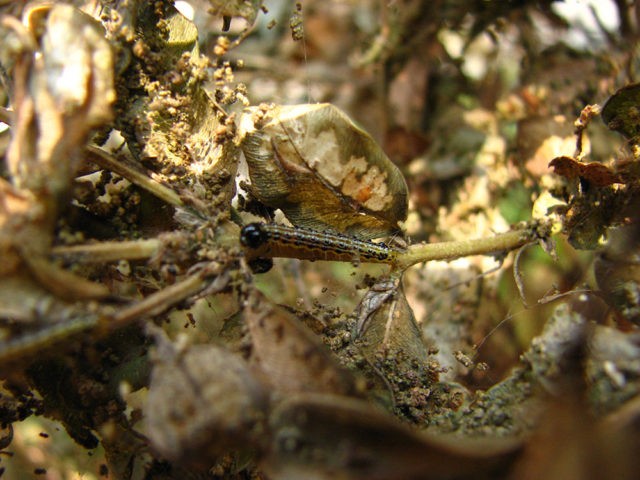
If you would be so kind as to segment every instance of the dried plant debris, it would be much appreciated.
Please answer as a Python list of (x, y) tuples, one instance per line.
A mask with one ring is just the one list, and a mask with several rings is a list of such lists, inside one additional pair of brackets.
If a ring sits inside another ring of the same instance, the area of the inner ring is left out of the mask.
[(4, 278), (24, 275), (23, 268), (28, 268), (39, 284), (59, 296), (71, 299), (105, 297), (109, 292), (103, 286), (91, 283), (50, 263), (46, 257), (51, 246), (57, 216), (65, 206), (63, 200), (69, 196), (74, 174), (81, 160), (82, 149), (92, 129), (108, 121), (112, 117), (111, 105), (115, 97), (113, 73), (113, 60), (108, 42), (103, 37), (95, 20), (70, 6), (61, 5), (48, 7), (33, 7), (25, 12), (25, 21), (31, 29), (20, 33), (29, 39), (31, 43), (23, 45), (25, 53), (18, 58), (14, 66), (13, 134), (6, 156), (7, 168), (14, 185), (7, 185), (3, 179), (2, 237), (3, 255), (11, 269)]
[[(149, 413), (146, 418), (148, 436), (153, 446), (164, 457), (186, 464), (190, 464), (205, 470), (215, 463), (216, 456), (237, 449), (253, 449), (264, 435), (264, 425), (268, 400), (267, 390), (252, 374), (248, 364), (237, 355), (215, 345), (199, 345), (189, 346), (180, 352), (180, 346), (169, 343), (168, 339), (161, 339), (155, 354), (156, 360), (150, 382), (146, 408)], [(176, 401), (167, 402), (170, 397)]]
[[(408, 1), (400, 8), (392, 2), (271, 2), (269, 11), (261, 1), (132, 1), (0, 2), (0, 156), (0, 475), (4, 478), (94, 476), (135, 480), (148, 478), (369, 479), (636, 478), (638, 469), (640, 394), (639, 181), (636, 66), (637, 6), (614, 1), (619, 27), (602, 21), (589, 30), (563, 15), (564, 2), (522, 2), (517, 6)], [(571, 42), (581, 31), (588, 48)], [(595, 6), (588, 14), (604, 19)]]
[(357, 393), (357, 383), (350, 373), (341, 367), (312, 332), (292, 314), (281, 307), (273, 306), (257, 292), (252, 292), (244, 313), (249, 334), (251, 338), (251, 359), (264, 382), (272, 387), (274, 391), (283, 394), (303, 392), (330, 393), (345, 395), (353, 395)]
[(631, 84), (622, 88), (609, 98), (603, 107), (602, 112), (602, 121), (612, 130), (619, 132), (629, 139), (633, 139), (637, 138), (640, 132), (638, 124), (639, 120), (638, 115), (638, 105), (640, 102), (640, 85), (636, 84)]
[(618, 183), (624, 183), (620, 178), (605, 165), (594, 163), (585, 164), (577, 161), (570, 157), (563, 156), (555, 158), (549, 163), (549, 167), (553, 168), (555, 173), (569, 179), (580, 178), (589, 183), (597, 187), (602, 187)]
[(608, 241), (604, 248), (599, 252), (594, 262), (594, 272), (596, 281), (603, 295), (604, 300), (617, 312), (619, 322), (632, 322), (637, 325), (640, 321), (640, 259), (638, 249), (640, 244), (639, 239), (640, 232), (637, 225), (621, 227), (611, 233)]
[(638, 166), (635, 140), (631, 137), (626, 145), (606, 164), (595, 161), (586, 161), (590, 151), (585, 149), (585, 141), (587, 128), (592, 119), (602, 112), (602, 118), (611, 130), (618, 130), (620, 118), (626, 118), (632, 102), (625, 95), (632, 95), (633, 88), (622, 88), (610, 98), (602, 109), (597, 105), (589, 105), (584, 108), (575, 123), (575, 152), (573, 156), (564, 155), (553, 158), (548, 166), (553, 169), (554, 173), (566, 179), (565, 191), (561, 194), (556, 190), (556, 197), (564, 196), (567, 205), (555, 211), (562, 211), (562, 226), (573, 246), (580, 249), (595, 249), (605, 242), (610, 229), (636, 222), (635, 206), (637, 202), (638, 178)]
[[(234, 192), (233, 176), (236, 168), (238, 151), (233, 142), (234, 130), (232, 118), (223, 110), (222, 106), (236, 101), (241, 93), (227, 84), (234, 80), (230, 67), (222, 62), (215, 64), (200, 54), (197, 41), (198, 33), (194, 25), (170, 5), (158, 4), (161, 11), (156, 11), (152, 5), (142, 2), (138, 4), (134, 2), (128, 7), (131, 11), (113, 10), (107, 27), (127, 63), (119, 66), (123, 71), (117, 104), (117, 116), (115, 126), (127, 140), (127, 147), (142, 164), (153, 170), (157, 179), (170, 183), (178, 191), (189, 191), (187, 202), (192, 203), (204, 214), (211, 216), (219, 215), (220, 206), (229, 202)], [(122, 14), (127, 14), (136, 19), (140, 34), (131, 39), (129, 29), (136, 25), (122, 27)], [(214, 67), (215, 89), (213, 93), (206, 91), (203, 84), (212, 77), (208, 71)]]
[(263, 1), (261, 0), (209, 0), (209, 13), (216, 15), (222, 16), (225, 22), (225, 26), (222, 30), (228, 30), (231, 17), (241, 17), (246, 21), (249, 27), (253, 25), (262, 7)]
[(338, 397), (315, 395), (302, 395), (285, 401), (275, 410), (270, 419), (270, 426), (275, 435), (275, 439), (265, 460), (265, 471), (277, 478), (298, 478), (312, 476), (323, 479), (334, 477), (337, 471), (340, 478), (366, 479), (463, 478), (491, 478), (506, 469), (520, 447), (520, 441), (505, 441), (485, 442), (481, 445), (472, 441), (467, 442), (441, 437), (433, 437), (414, 432), (364, 403)]

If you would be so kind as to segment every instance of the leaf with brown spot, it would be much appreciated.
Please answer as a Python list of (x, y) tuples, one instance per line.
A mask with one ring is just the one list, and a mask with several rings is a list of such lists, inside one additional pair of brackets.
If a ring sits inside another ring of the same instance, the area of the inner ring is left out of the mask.
[(406, 219), (408, 191), (403, 175), (368, 134), (353, 123), (342, 111), (330, 104), (301, 105), (248, 108), (241, 120), (239, 129), (251, 180), (251, 193), (261, 202), (268, 206), (281, 209), (293, 225), (320, 230), (331, 230), (364, 238), (373, 238), (391, 234), (399, 230), (398, 222)]

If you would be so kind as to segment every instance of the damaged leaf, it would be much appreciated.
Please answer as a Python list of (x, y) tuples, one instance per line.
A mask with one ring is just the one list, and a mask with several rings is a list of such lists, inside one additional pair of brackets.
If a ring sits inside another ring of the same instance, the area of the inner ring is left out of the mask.
[[(17, 254), (41, 284), (70, 300), (103, 297), (109, 292), (104, 286), (94, 284), (56, 266), (51, 264), (47, 258), (59, 212), (65, 207), (75, 173), (81, 160), (81, 151), (92, 129), (112, 118), (111, 105), (115, 97), (112, 52), (102, 29), (91, 17), (68, 5), (36, 5), (26, 11), (24, 21), (29, 27), (36, 50), (20, 56), (14, 66), (14, 121), (11, 140), (7, 153), (7, 165), (15, 191), (3, 187), (1, 194), (4, 210), (0, 216), (2, 255), (12, 259), (9, 264), (15, 264)], [(15, 201), (20, 195), (29, 201), (26, 206)]]

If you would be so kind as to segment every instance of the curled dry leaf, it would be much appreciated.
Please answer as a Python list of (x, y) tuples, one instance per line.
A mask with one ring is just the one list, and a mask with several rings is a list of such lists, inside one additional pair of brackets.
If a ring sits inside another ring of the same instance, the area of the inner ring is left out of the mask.
[(212, 345), (197, 345), (185, 347), (185, 351), (179, 351), (165, 339), (160, 344), (157, 355), (157, 362), (152, 371), (146, 406), (146, 423), (149, 438), (154, 448), (165, 457), (204, 468), (212, 465), (217, 454), (233, 450), (253, 447), (263, 433), (262, 423), (265, 418), (267, 398), (264, 388), (254, 377), (244, 361), (224, 348)]
[(402, 174), (370, 136), (354, 124), (342, 111), (330, 104), (303, 105), (294, 106), (254, 107), (247, 109), (240, 121), (240, 134), (251, 181), (251, 193), (261, 202), (268, 206), (281, 209), (293, 225), (320, 230), (330, 230), (364, 238), (374, 238), (398, 232), (398, 223), (407, 217), (407, 186)]
[(371, 389), (370, 394), (378, 397), (383, 404), (392, 406), (395, 413), (404, 418), (417, 422), (421, 421), (428, 422), (431, 416), (439, 412), (444, 404), (454, 404), (458, 396), (457, 389), (442, 388), (439, 378), (443, 368), (430, 353), (407, 299), (399, 278), (386, 278), (382, 277), (366, 293), (354, 312), (357, 320), (356, 337), (353, 343), (355, 358), (363, 357), (366, 365), (371, 367), (368, 377)]
[[(15, 123), (8, 155), (8, 165), (14, 184), (34, 190), (51, 191), (52, 197), (65, 195), (79, 160), (78, 150), (83, 144), (91, 129), (109, 120), (112, 116), (111, 105), (115, 98), (113, 78), (113, 57), (109, 43), (104, 38), (104, 30), (91, 17), (68, 5), (48, 6), (29, 8), (25, 13), (25, 23), (29, 24), (39, 51), (19, 59), (14, 68), (15, 96), (14, 103)], [(45, 129), (37, 128), (40, 122), (47, 125)]]
[(270, 428), (274, 437), (269, 453), (263, 463), (264, 469), (276, 479), (314, 478), (319, 479), (439, 479), (445, 478), (472, 479), (489, 478), (509, 465), (520, 446), (520, 440), (483, 439), (476, 442), (462, 439), (422, 435), (410, 430), (393, 418), (359, 400), (327, 395), (297, 395), (280, 403), (270, 415)]
[(252, 342), (252, 360), (263, 381), (268, 384), (277, 392), (284, 394), (299, 392), (310, 392), (352, 395), (357, 393), (356, 382), (350, 372), (341, 367), (315, 335), (294, 315), (281, 307), (274, 305), (257, 291), (253, 291), (245, 311), (245, 316)]
[(364, 350), (369, 354), (373, 354), (377, 351), (382, 350), (392, 353), (400, 352), (408, 358), (422, 362), (426, 360), (428, 353), (420, 329), (417, 324), (411, 308), (408, 303), (402, 287), (400, 278), (386, 278), (382, 277), (367, 292), (357, 307), (355, 313), (357, 320), (357, 332), (361, 337)]
[[(619, 188), (609, 183), (623, 182), (617, 174), (613, 179), (612, 172), (602, 165), (592, 164), (594, 168), (584, 168), (568, 157), (563, 157), (556, 162), (552, 162), (552, 166), (558, 166), (560, 172), (570, 177), (577, 175), (577, 170), (590, 176), (588, 181), (585, 177), (580, 176), (584, 181), (578, 185), (583, 188), (576, 189), (576, 193), (570, 197), (567, 207), (561, 206), (559, 210), (563, 213), (562, 218), (562, 230), (568, 234), (568, 240), (573, 247), (579, 249), (594, 249), (599, 247), (611, 226), (625, 222), (629, 211), (629, 201), (632, 201), (633, 190), (625, 186)], [(598, 183), (598, 188), (589, 188), (591, 180)]]
[(111, 106), (115, 99), (115, 92), (113, 82), (113, 56), (110, 45), (104, 39), (104, 29), (93, 18), (70, 6), (59, 5), (52, 8), (46, 18), (45, 31), (41, 39), (45, 72), (48, 89), (60, 111), (68, 115), (76, 111), (83, 110), (86, 128), (101, 125), (112, 118)]
[(598, 163), (591, 163), (585, 164), (567, 156), (555, 157), (548, 165), (553, 168), (555, 173), (569, 179), (580, 177), (595, 186), (600, 187), (611, 185), (615, 183), (624, 183), (622, 179), (610, 168), (605, 165)]

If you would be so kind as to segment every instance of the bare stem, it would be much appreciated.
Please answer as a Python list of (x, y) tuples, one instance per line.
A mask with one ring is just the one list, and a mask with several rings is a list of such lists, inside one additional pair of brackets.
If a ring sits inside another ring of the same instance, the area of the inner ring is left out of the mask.
[(485, 255), (509, 251), (520, 247), (537, 239), (539, 234), (529, 226), (492, 236), (494, 237), (435, 243), (427, 243), (412, 245), (404, 252), (397, 255), (396, 264), (396, 269), (403, 270), (415, 264), (435, 260), (448, 260), (473, 255)]
[[(112, 331), (130, 324), (142, 318), (148, 318), (167, 310), (175, 304), (201, 292), (206, 286), (212, 284), (214, 288), (210, 289), (214, 293), (218, 291), (220, 285), (225, 286), (228, 282), (228, 275), (219, 275), (212, 281), (210, 276), (201, 271), (148, 296), (136, 303), (120, 310), (110, 319), (107, 328)], [(219, 274), (222, 269), (218, 268), (215, 273)], [(213, 272), (206, 272), (210, 274)]]
[(110, 262), (122, 260), (137, 260), (149, 258), (155, 254), (161, 246), (161, 241), (157, 239), (148, 239), (144, 240), (138, 240), (115, 242), (106, 242), (94, 244), (67, 246), (59, 246), (53, 247), (51, 252), (54, 256), (62, 258), (67, 261), (86, 263), (95, 263)]
[(167, 203), (179, 207), (183, 207), (184, 205), (178, 194), (174, 191), (149, 177), (146, 173), (137, 170), (124, 163), (117, 160), (107, 152), (99, 148), (91, 146), (86, 146), (85, 152), (89, 160), (104, 168), (120, 175), (141, 188), (146, 190)]
[(110, 312), (108, 308), (101, 312), (89, 313), (81, 317), (61, 322), (32, 334), (28, 334), (6, 341), (0, 341), (0, 370), (10, 361), (32, 355), (37, 355), (44, 349), (51, 348), (68, 341), (70, 337), (87, 332), (92, 331), (95, 338), (103, 337), (114, 331), (163, 312), (180, 302), (204, 291), (209, 294), (217, 293), (226, 287), (230, 280), (230, 276), (224, 272), (224, 267), (217, 264), (201, 270), (176, 283), (154, 293), (137, 302), (121, 308), (114, 312)]

